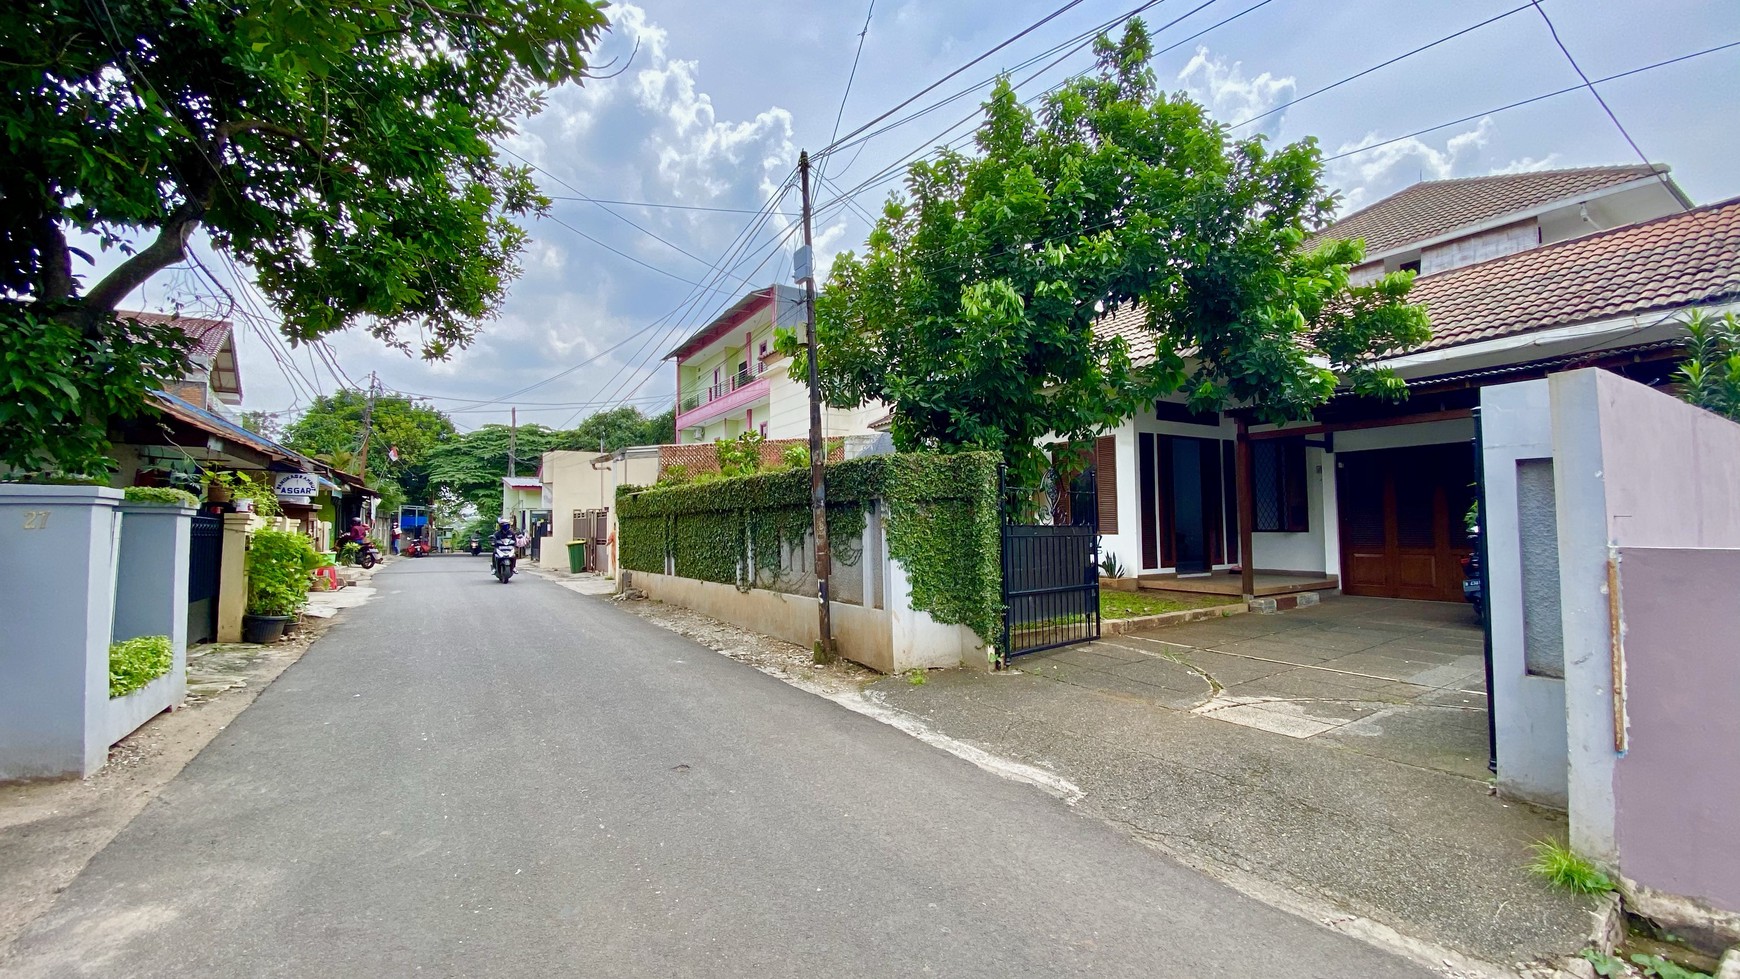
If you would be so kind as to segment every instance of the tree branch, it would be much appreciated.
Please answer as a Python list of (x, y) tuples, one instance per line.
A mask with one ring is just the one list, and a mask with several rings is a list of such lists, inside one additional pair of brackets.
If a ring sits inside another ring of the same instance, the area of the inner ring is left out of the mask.
[(134, 254), (98, 283), (84, 298), (81, 305), (82, 325), (88, 329), (97, 318), (113, 312), (120, 302), (157, 272), (184, 259), (187, 254), (187, 242), (205, 214), (205, 205), (189, 202), (178, 207), (163, 225), (157, 238), (148, 246)]

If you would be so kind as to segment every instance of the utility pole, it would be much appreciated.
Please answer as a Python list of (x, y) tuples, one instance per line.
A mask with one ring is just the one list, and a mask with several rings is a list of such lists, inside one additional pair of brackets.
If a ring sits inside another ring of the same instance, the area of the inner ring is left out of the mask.
[(794, 264), (794, 271), (805, 287), (806, 349), (808, 360), (809, 411), (809, 446), (812, 522), (815, 541), (815, 567), (818, 591), (820, 639), (812, 657), (818, 663), (831, 663), (835, 657), (829, 600), (831, 557), (826, 520), (825, 474), (824, 469), (826, 452), (822, 432), (815, 319), (815, 288), (812, 237), (812, 205), (810, 183), (810, 162), (807, 151), (801, 151), (799, 163), (802, 203), (803, 244), (801, 257)]
[(510, 408), (510, 441), (508, 463), (508, 476), (517, 476), (517, 407)]
[(367, 475), (367, 462), (370, 438), (372, 431), (371, 422), (373, 405), (379, 384), (376, 372), (371, 371), (369, 377), (369, 384), (361, 421), (363, 431), (360, 452), (360, 460), (358, 475), (366, 481)]

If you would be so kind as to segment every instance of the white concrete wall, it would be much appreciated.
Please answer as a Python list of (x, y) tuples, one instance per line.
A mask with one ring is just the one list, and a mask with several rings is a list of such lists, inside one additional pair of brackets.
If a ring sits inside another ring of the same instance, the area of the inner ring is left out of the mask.
[(1563, 678), (1529, 672), (1526, 644), (1521, 523), (1525, 501), (1519, 497), (1518, 464), (1527, 460), (1551, 460), (1553, 452), (1552, 414), (1548, 381), (1535, 380), (1484, 388), (1481, 393), (1482, 434), (1485, 480), (1485, 509), (1481, 521), (1487, 549), (1486, 590), (1492, 634), (1493, 677), (1489, 703), (1496, 730), (1498, 791), (1507, 796), (1562, 809), (1567, 803), (1566, 693)]
[(1420, 274), (1425, 275), (1470, 265), (1537, 247), (1541, 241), (1541, 234), (1537, 219), (1531, 218), (1524, 221), (1455, 239), (1422, 250)]
[[(1333, 456), (1316, 447), (1307, 446), (1305, 456), (1309, 521), (1306, 532), (1254, 532), (1252, 546), (1255, 568), (1267, 571), (1298, 571), (1329, 572), (1332, 566), (1326, 543), (1336, 520), (1333, 498)], [(1338, 567), (1339, 557), (1336, 553), (1332, 564)], [(1326, 492), (1325, 480), (1331, 485)]]

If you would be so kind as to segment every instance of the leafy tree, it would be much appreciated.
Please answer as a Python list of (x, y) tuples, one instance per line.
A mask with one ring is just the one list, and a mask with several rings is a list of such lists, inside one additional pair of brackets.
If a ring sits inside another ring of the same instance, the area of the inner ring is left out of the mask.
[(1719, 318), (1711, 318), (1703, 310), (1696, 310), (1684, 322), (1689, 335), (1689, 355), (1675, 375), (1681, 386), (1681, 397), (1688, 402), (1740, 422), (1740, 318), (1730, 311)]
[(275, 441), (280, 441), (284, 438), (283, 427), (278, 421), (276, 412), (258, 411), (243, 411), (241, 415), (241, 424), (246, 430)]
[[(366, 482), (383, 495), (383, 507), (392, 496), (415, 505), (427, 505), (433, 492), (429, 476), (429, 456), (438, 446), (456, 437), (456, 430), (446, 414), (403, 397), (376, 396), (370, 419), (371, 437)], [(346, 389), (316, 398), (304, 414), (284, 430), (284, 442), (289, 448), (321, 458), (346, 471), (356, 471), (363, 432), (362, 418), (367, 401), (366, 392)], [(397, 450), (398, 460), (391, 458), (393, 448)]]
[(502, 478), (508, 474), (510, 439), (515, 448), (517, 472), (521, 475), (537, 474), (542, 453), (554, 447), (559, 438), (566, 435), (536, 424), (519, 425), (516, 432), (506, 425), (490, 424), (445, 441), (430, 453), (428, 475), (435, 487), (450, 490), (477, 508), (480, 519), (486, 517), (492, 521), (500, 513), (502, 498)]
[[(1260, 138), (1236, 140), (1187, 98), (1159, 93), (1149, 63), (1152, 47), (1142, 22), (1133, 20), (1121, 40), (1098, 39), (1099, 72), (1048, 95), (1037, 113), (1022, 105), (1005, 79), (990, 95), (975, 157), (951, 151), (909, 168), (906, 198), (892, 197), (861, 256), (842, 254), (818, 303), (819, 374), (827, 401), (846, 407), (874, 398), (893, 405), (892, 433), (898, 447), (979, 448), (1002, 452), (1022, 480), (1035, 479), (1046, 462), (1036, 443), (1049, 435), (1078, 441), (1116, 423), (1155, 397), (1184, 389), (1198, 409), (1240, 404), (1271, 420), (1307, 416), (1342, 384), (1364, 394), (1400, 397), (1406, 390), (1395, 376), (1372, 366), (1376, 357), (1421, 343), (1430, 336), (1424, 310), (1406, 304), (1412, 274), (1400, 272), (1363, 287), (1350, 287), (1347, 269), (1362, 258), (1360, 242), (1336, 242), (1302, 252), (1307, 229), (1326, 221), (1333, 203), (1313, 140), (1272, 149)], [(1102, 329), (1106, 316), (1140, 309), (1158, 350), (1151, 365), (1133, 365), (1127, 345)], [(807, 372), (807, 360), (794, 356), (793, 377)], [(795, 354), (795, 337), (781, 343)]]
[(551, 448), (584, 451), (599, 451), (601, 443), (604, 451), (615, 451), (629, 446), (672, 443), (675, 437), (675, 409), (648, 418), (633, 406), (621, 406), (591, 415), (572, 431), (555, 433)]
[[(252, 270), (293, 342), (311, 341), (359, 322), (388, 344), (438, 359), (467, 344), (500, 304), (526, 236), (519, 222), (548, 208), (525, 167), (503, 165), (492, 144), (541, 107), (544, 88), (580, 77), (606, 19), (595, 0), (351, 0), (34, 0), (0, 5), (0, 244), (0, 465), (73, 469), (105, 464), (107, 423), (144, 412), (143, 391), (183, 368), (179, 330), (120, 323), (116, 306), (157, 272), (186, 260), (196, 232)], [(74, 266), (92, 259), (68, 240), (74, 230), (127, 255), (114, 270), (90, 283)]]

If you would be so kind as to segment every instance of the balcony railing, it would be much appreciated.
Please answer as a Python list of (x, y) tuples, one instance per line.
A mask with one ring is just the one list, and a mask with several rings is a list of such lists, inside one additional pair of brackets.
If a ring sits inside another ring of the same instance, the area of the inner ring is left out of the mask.
[(725, 377), (718, 384), (712, 384), (693, 390), (681, 398), (678, 409), (682, 412), (687, 412), (721, 398), (755, 381), (765, 372), (767, 365), (765, 361), (758, 361), (745, 369)]

